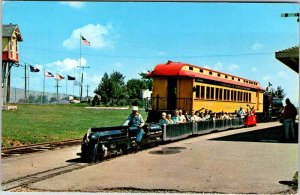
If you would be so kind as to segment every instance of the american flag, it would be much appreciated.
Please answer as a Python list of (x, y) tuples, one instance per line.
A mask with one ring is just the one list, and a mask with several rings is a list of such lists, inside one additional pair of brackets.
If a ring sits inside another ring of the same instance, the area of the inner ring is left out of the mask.
[(47, 71), (45, 71), (45, 77), (54, 77), (54, 76), (51, 72)]
[(65, 78), (66, 77), (61, 76), (63, 75), (57, 74), (56, 73), (56, 78), (54, 79), (61, 80)]
[(82, 35), (81, 37), (82, 43), (85, 45), (89, 45), (90, 47), (90, 43), (91, 42), (87, 41), (87, 39), (85, 39)]

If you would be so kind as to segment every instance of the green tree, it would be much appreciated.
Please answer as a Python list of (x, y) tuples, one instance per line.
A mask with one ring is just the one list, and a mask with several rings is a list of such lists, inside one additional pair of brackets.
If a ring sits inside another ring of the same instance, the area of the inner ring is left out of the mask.
[(151, 91), (152, 91), (153, 84), (153, 80), (151, 78), (147, 78), (147, 74), (149, 73), (141, 72), (138, 74), (142, 77), (141, 78), (147, 87), (145, 88), (148, 89)]
[(28, 99), (28, 103), (35, 103), (35, 101), (36, 97), (33, 95), (29, 95)]
[(141, 95), (142, 91), (148, 87), (146, 82), (145, 82), (141, 79), (130, 79), (129, 81), (128, 79), (126, 86), (129, 99), (141, 99)]
[(119, 99), (126, 98), (127, 96), (125, 84), (124, 79), (126, 78), (120, 72), (114, 71), (109, 75), (106, 73), (105, 73), (100, 82), (98, 86), (94, 91), (94, 93), (100, 95), (101, 97), (101, 102), (102, 100), (105, 104), (106, 103), (113, 99)]
[(280, 86), (278, 86), (277, 89), (272, 91), (272, 96), (275, 97), (280, 98), (278, 99), (283, 100), (286, 94), (284, 91), (284, 89)]

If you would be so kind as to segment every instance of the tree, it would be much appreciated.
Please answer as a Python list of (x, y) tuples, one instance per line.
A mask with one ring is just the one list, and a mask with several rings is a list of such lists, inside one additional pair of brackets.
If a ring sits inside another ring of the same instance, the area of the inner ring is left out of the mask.
[(140, 99), (141, 97), (142, 90), (147, 89), (147, 83), (140, 79), (130, 79), (132, 80), (128, 80), (126, 85), (128, 96), (131, 99)]
[(35, 96), (31, 94), (32, 95), (29, 95), (28, 99), (28, 103), (35, 103)]
[(142, 77), (141, 78), (146, 85), (147, 86), (146, 89), (150, 89), (148, 90), (152, 91), (153, 84), (153, 80), (150, 78), (148, 78), (146, 77), (148, 73), (142, 72), (138, 74)]
[(280, 98), (278, 99), (283, 100), (286, 94), (284, 93), (284, 89), (280, 86), (278, 86), (277, 89), (272, 91), (272, 96), (275, 97)]
[(126, 98), (127, 94), (126, 95), (125, 81), (124, 83), (125, 76), (124, 76), (119, 72), (112, 71), (114, 72), (109, 75), (106, 73), (105, 73), (100, 82), (98, 86), (94, 91), (94, 93), (99, 95), (101, 96), (101, 100), (105, 103), (109, 102), (112, 99), (119, 99)]
[(45, 95), (38, 95), (35, 100), (35, 103), (47, 103), (48, 101), (48, 97)]

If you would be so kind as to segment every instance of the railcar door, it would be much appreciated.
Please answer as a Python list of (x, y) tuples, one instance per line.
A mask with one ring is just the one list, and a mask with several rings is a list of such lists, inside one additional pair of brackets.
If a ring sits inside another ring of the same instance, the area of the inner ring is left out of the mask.
[(168, 85), (167, 90), (168, 88), (167, 97), (167, 108), (168, 110), (172, 110), (176, 109), (177, 91), (177, 79), (175, 78), (169, 78), (168, 81)]

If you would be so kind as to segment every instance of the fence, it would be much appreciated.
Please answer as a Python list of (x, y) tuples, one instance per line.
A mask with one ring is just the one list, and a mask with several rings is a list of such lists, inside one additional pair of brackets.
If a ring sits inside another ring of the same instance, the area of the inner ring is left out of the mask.
[[(67, 100), (68, 102), (68, 98), (69, 94), (59, 93), (59, 94), (48, 92), (44, 92), (44, 96), (42, 91), (27, 90), (27, 98), (25, 97), (25, 93), (24, 89), (18, 88), (12, 88), (14, 87), (10, 88), (10, 99), (9, 103), (34, 103), (41, 104), (46, 103), (44, 104), (53, 103), (66, 103)], [(57, 97), (58, 95), (58, 99)]]

